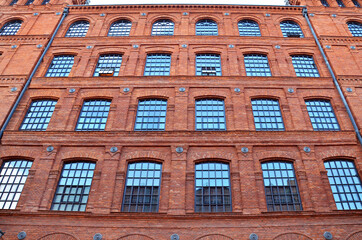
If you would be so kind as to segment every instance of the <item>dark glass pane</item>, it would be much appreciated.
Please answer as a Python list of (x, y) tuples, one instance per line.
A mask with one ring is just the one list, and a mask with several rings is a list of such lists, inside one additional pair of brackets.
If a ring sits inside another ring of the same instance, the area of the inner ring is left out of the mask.
[(321, 4), (326, 7), (329, 7), (329, 5), (327, 1), (328, 0), (321, 0)]
[(312, 56), (304, 55), (293, 55), (292, 58), (292, 62), (297, 76), (302, 77), (318, 77), (320, 76), (317, 68), (315, 64)]
[(352, 0), (353, 4), (354, 2), (355, 7), (356, 7), (360, 8), (361, 6), (358, 1), (359, 0)]
[(339, 7), (345, 7), (345, 6), (342, 0), (336, 0), (337, 3)]
[(18, 3), (18, 0), (12, 0), (10, 4), (9, 5), (11, 6)]
[(33, 3), (35, 1), (33, 0), (27, 0), (27, 3), (26, 1), (25, 5), (29, 5)]
[(49, 0), (43, 0), (42, 5), (45, 5), (49, 3), (51, 1)]
[(362, 23), (353, 21), (349, 22), (348, 23), (348, 27), (351, 33), (354, 37), (362, 37)]

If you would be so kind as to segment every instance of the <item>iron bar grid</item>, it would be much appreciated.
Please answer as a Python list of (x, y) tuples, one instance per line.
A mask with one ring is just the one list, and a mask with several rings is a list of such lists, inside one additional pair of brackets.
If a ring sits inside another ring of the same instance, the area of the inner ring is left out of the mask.
[(21, 126), (19, 130), (26, 131), (44, 131), (46, 130), (49, 123), (52, 115), (54, 111), (57, 100), (45, 99), (43, 100), (36, 100), (32, 102), (25, 116)]
[(78, 131), (101, 131), (105, 130), (105, 128), (109, 112), (111, 101), (109, 100), (91, 99), (93, 100), (88, 100), (84, 101), (75, 130)]
[(316, 99), (314, 100), (309, 100), (305, 101), (310, 119), (314, 130), (317, 131), (339, 131), (340, 129), (339, 125), (332, 107), (330, 103), (330, 101), (321, 99)]
[(203, 130), (203, 131), (207, 130), (211, 131), (220, 130), (226, 130), (225, 108), (224, 104), (224, 100), (220, 99), (199, 99), (195, 101), (195, 117), (196, 127), (195, 125), (196, 130)]
[(71, 70), (74, 63), (74, 56), (72, 55), (60, 55), (58, 56), (54, 56), (52, 63), (51, 63), (45, 76), (48, 77), (68, 77)]
[(258, 54), (248, 54), (244, 55), (244, 60), (246, 72), (247, 76), (272, 76), (268, 61), (268, 59), (266, 55)]
[(153, 24), (152, 29), (151, 35), (154, 36), (167, 36), (174, 35), (174, 23), (170, 20), (166, 19), (162, 19), (157, 21)]
[(170, 75), (171, 55), (169, 54), (148, 54), (147, 56), (144, 73), (144, 76), (166, 76)]
[(354, 21), (351, 21), (347, 23), (349, 29), (351, 33), (354, 37), (362, 37), (362, 23)]
[(293, 21), (287, 20), (286, 21), (282, 21), (280, 24), (281, 32), (282, 30), (283, 37), (297, 37), (304, 38), (303, 32), (302, 31), (299, 25)]
[(118, 54), (108, 54), (106, 55), (101, 55), (98, 60), (97, 66), (94, 73), (94, 76), (99, 76), (99, 73), (101, 69), (113, 69), (113, 76), (118, 76), (119, 74), (120, 68), (122, 61), (122, 55)]
[(239, 35), (242, 36), (261, 36), (260, 28), (259, 27), (258, 23), (252, 20), (246, 19), (238, 22)]
[(304, 55), (293, 55), (292, 57), (292, 61), (296, 76), (301, 77), (320, 77), (317, 67), (312, 56)]
[(281, 113), (278, 100), (270, 99), (254, 99), (250, 102), (252, 102), (252, 107), (254, 119), (255, 127), (256, 131), (283, 131), (285, 130)]
[(20, 28), (22, 24), (22, 21), (20, 20), (13, 20), (8, 22), (1, 28), (0, 33), (0, 35), (3, 36), (12, 35), (16, 35)]
[(199, 76), (220, 76), (222, 75), (221, 70), (221, 62), (220, 55), (216, 54), (197, 54), (196, 57), (196, 75)]
[(167, 100), (161, 99), (145, 99), (143, 100), (139, 100), (137, 113), (135, 127), (135, 131), (154, 131), (165, 130), (166, 119), (167, 105)]
[(196, 35), (200, 35), (217, 36), (218, 34), (218, 26), (216, 22), (210, 19), (205, 19), (198, 21), (196, 24)]
[(78, 21), (72, 24), (71, 25), (68, 30), (65, 36), (66, 37), (85, 37), (87, 33), (89, 26), (89, 22), (87, 21), (81, 20), (83, 21)]
[(115, 22), (111, 24), (111, 26), (108, 33), (108, 36), (129, 36), (132, 25), (132, 24), (130, 21), (126, 20), (119, 20)]

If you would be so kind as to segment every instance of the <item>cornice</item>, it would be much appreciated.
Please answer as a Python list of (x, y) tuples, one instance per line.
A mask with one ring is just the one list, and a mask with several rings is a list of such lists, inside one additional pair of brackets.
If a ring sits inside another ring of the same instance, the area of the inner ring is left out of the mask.
[(1, 36), (0, 39), (0, 43), (2, 42), (6, 42), (23, 41), (27, 41), (25, 42), (34, 41), (42, 41), (50, 39), (48, 35), (44, 36), (45, 35), (12, 35), (10, 36)]
[(343, 36), (345, 37), (337, 36), (320, 36), (320, 38), (319, 39), (324, 42), (333, 43), (337, 43), (335, 44), (342, 43), (362, 43), (362, 39), (361, 37), (357, 37)]
[(338, 77), (338, 81), (340, 81), (352, 83), (361, 83), (362, 81), (362, 75), (357, 75), (359, 76), (340, 76)]
[(23, 83), (28, 79), (24, 76), (0, 76), (0, 84), (6, 84), (15, 83), (17, 84), (22, 83)]

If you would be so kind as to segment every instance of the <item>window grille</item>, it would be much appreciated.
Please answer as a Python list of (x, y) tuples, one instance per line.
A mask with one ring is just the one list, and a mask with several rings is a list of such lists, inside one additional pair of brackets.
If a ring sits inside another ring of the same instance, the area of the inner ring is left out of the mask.
[(221, 64), (220, 55), (216, 54), (200, 54), (196, 55), (196, 75), (199, 76), (221, 76)]
[(51, 210), (66, 211), (85, 211), (91, 187), (91, 185), (95, 167), (95, 163), (83, 162), (76, 162), (72, 163), (66, 163), (63, 168), (56, 192), (54, 197), (52, 205)]
[(68, 77), (74, 63), (74, 56), (72, 55), (61, 55), (57, 56), (54, 56), (52, 63), (51, 63), (45, 76), (48, 77)]
[(16, 209), (16, 207), (28, 176), (32, 163), (31, 161), (21, 160), (11, 160), (9, 161), (4, 161), (1, 167), (0, 172), (0, 209)]
[(153, 24), (152, 31), (151, 35), (154, 36), (161, 36), (170, 35), (174, 35), (174, 23), (170, 20), (166, 19), (162, 19), (157, 21)]
[(10, 4), (8, 5), (12, 6), (13, 6), (13, 5), (18, 3), (18, 0), (12, 0)]
[(0, 33), (0, 35), (3, 36), (12, 35), (16, 35), (20, 28), (22, 24), (22, 21), (20, 20), (13, 20), (8, 22), (1, 28)]
[(144, 72), (144, 76), (166, 76), (170, 75), (171, 55), (169, 54), (148, 54), (147, 56), (145, 68)]
[(302, 211), (302, 206), (298, 188), (298, 186), (294, 171), (293, 164), (286, 162), (267, 162), (261, 164), (262, 168), (263, 176), (267, 207), (268, 211)]
[(238, 22), (239, 35), (242, 36), (261, 36), (260, 29), (258, 23), (252, 20), (243, 20)]
[(108, 36), (129, 36), (132, 24), (130, 21), (126, 20), (119, 20), (115, 22), (111, 24), (111, 26), (108, 33)]
[(216, 22), (212, 20), (208, 19), (204, 19), (199, 21), (196, 23), (196, 35), (202, 35), (217, 36), (218, 34), (218, 27)]
[(293, 55), (292, 57), (292, 61), (296, 76), (301, 77), (320, 77), (317, 67), (312, 56), (304, 55)]
[(196, 130), (212, 130), (210, 131), (219, 130), (226, 130), (226, 126), (225, 111), (224, 101), (220, 99), (199, 99), (195, 101), (196, 108), (195, 111)]
[(349, 29), (351, 33), (354, 37), (362, 37), (362, 23), (353, 21), (347, 23)]
[(250, 102), (252, 102), (252, 107), (254, 119), (255, 127), (256, 131), (283, 131), (285, 130), (281, 113), (279, 105), (278, 100), (270, 99), (254, 99)]
[(101, 131), (105, 130), (105, 128), (109, 112), (111, 101), (109, 100), (103, 100), (95, 99), (97, 100), (92, 99), (94, 100), (88, 100), (84, 101), (81, 112), (79, 116), (78, 122), (75, 130), (78, 131)]
[(85, 37), (87, 33), (89, 26), (89, 22), (87, 21), (81, 20), (83, 21), (78, 21), (72, 24), (71, 25), (68, 30), (65, 36), (66, 37)]
[(25, 117), (19, 130), (28, 131), (44, 131), (46, 130), (49, 123), (57, 102), (56, 100), (46, 99), (44, 100), (36, 100), (32, 102), (27, 112)]
[(315, 100), (309, 100), (305, 101), (307, 106), (308, 113), (314, 130), (317, 131), (339, 131), (340, 129), (339, 125), (332, 107), (329, 100), (317, 99)]
[(118, 76), (119, 74), (120, 68), (122, 61), (122, 55), (116, 54), (109, 54), (105, 55), (102, 55), (99, 57), (97, 66), (94, 73), (94, 76)]
[(159, 205), (159, 200), (161, 181), (161, 172), (162, 164), (149, 162), (139, 162), (128, 164), (128, 170), (126, 182), (122, 207), (122, 212), (157, 212)]
[(152, 131), (165, 130), (166, 118), (167, 104), (167, 100), (161, 99), (145, 99), (139, 101), (135, 126), (135, 131)]
[(45, 5), (49, 3), (51, 1), (49, 0), (43, 0), (42, 5)]
[(321, 4), (326, 7), (329, 7), (329, 5), (327, 1), (328, 0), (321, 0)]
[(352, 161), (342, 160), (334, 160), (332, 161), (326, 161), (324, 164), (326, 169), (330, 185), (334, 198), (336, 205), (338, 210), (362, 210), (362, 185), (355, 166)]
[(28, 1), (24, 4), (27, 5), (33, 4), (34, 0), (26, 0)]
[(286, 20), (288, 21), (283, 21), (280, 23), (280, 27), (283, 35), (283, 37), (288, 37), (303, 38), (304, 36), (302, 31), (299, 25), (296, 23), (292, 21)]
[(342, 0), (336, 0), (337, 3), (339, 7), (345, 7), (345, 6)]
[(268, 59), (266, 55), (256, 54), (246, 54), (248, 55), (244, 55), (244, 60), (246, 72), (247, 76), (271, 76), (271, 71), (269, 66)]
[(356, 7), (360, 8), (361, 6), (358, 1), (359, 0), (352, 0), (352, 1), (355, 6)]
[(200, 163), (195, 165), (195, 212), (231, 212), (232, 207), (231, 204), (231, 193), (230, 180), (229, 165), (225, 163), (211, 162), (206, 163)]

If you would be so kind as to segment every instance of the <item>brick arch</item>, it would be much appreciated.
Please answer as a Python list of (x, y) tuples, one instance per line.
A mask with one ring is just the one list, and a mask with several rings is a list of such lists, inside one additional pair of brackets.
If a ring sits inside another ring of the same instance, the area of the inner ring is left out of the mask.
[(117, 239), (119, 240), (154, 240), (154, 239), (145, 235), (139, 234), (130, 234), (132, 235), (127, 235), (120, 238)]
[(83, 151), (68, 151), (70, 152), (65, 152), (62, 156), (62, 160), (65, 161), (71, 160), (74, 159), (81, 159), (94, 161), (98, 161), (98, 159), (99, 155), (95, 153), (91, 152)]
[(222, 19), (218, 16), (215, 16), (218, 14), (212, 15), (201, 14), (194, 17), (195, 18), (190, 19), (190, 23), (194, 25), (201, 20), (206, 20), (204, 19), (212, 20), (216, 22), (219, 28), (220, 23), (222, 23)]
[(48, 234), (40, 238), (37, 239), (39, 240), (77, 240), (79, 239), (75, 237), (70, 234), (66, 233), (50, 233), (52, 234)]
[(239, 16), (234, 20), (236, 20), (236, 24), (238, 24), (240, 21), (245, 20), (251, 20), (256, 22), (256, 24), (257, 22), (260, 29), (260, 25), (263, 24), (263, 19), (262, 21), (259, 17), (250, 15), (242, 15), (244, 16)]
[(1, 156), (0, 160), (6, 160), (18, 158), (23, 158), (29, 160), (34, 160), (34, 156), (36, 156), (38, 155), (37, 151), (32, 150), (14, 149), (5, 149), (7, 150), (3, 150)]
[(335, 150), (324, 151), (319, 153), (318, 155), (325, 161), (328, 160), (339, 158), (339, 159), (352, 160), (356, 158), (356, 152), (352, 150), (339, 149), (335, 149)]
[(272, 239), (275, 240), (312, 240), (312, 238), (310, 238), (302, 234), (298, 233), (283, 233), (285, 234), (281, 234), (274, 238)]
[(151, 26), (153, 26), (154, 23), (160, 20), (169, 20), (173, 22), (174, 24), (174, 28), (176, 24), (176, 23), (181, 21), (180, 17), (175, 17), (174, 15), (170, 14), (164, 14), (160, 15), (154, 16), (148, 20)]
[(203, 236), (196, 239), (194, 240), (233, 240), (233, 239), (224, 235), (220, 234), (208, 234), (210, 235)]
[(362, 231), (357, 232), (351, 234), (351, 235), (346, 238), (346, 240), (358, 240), (362, 239)]
[(192, 161), (203, 162), (201, 161), (214, 160), (221, 160), (230, 161), (236, 159), (238, 159), (237, 158), (234, 153), (228, 153), (221, 151), (205, 151), (201, 152), (195, 152), (190, 154), (190, 158)]
[(298, 157), (298, 151), (296, 150), (295, 152), (285, 151), (266, 151), (258, 152), (257, 154), (257, 158), (262, 162), (277, 160), (281, 160), (285, 161), (294, 162)]
[(151, 159), (164, 161), (169, 158), (167, 158), (167, 154), (157, 151), (135, 151), (127, 153), (121, 158), (123, 159), (131, 161), (139, 159)]

